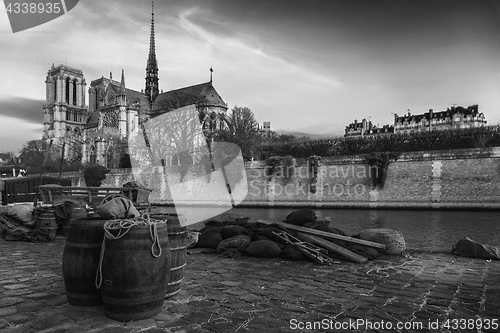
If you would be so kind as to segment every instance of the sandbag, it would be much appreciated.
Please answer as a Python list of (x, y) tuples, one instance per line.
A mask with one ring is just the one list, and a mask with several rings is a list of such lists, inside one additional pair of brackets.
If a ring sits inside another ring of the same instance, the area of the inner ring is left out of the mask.
[(289, 244), (283, 248), (282, 251), (281, 255), (282, 257), (290, 260), (297, 261), (305, 260), (306, 256), (299, 250), (297, 245), (293, 244)]
[(8, 206), (7, 210), (6, 215), (12, 217), (26, 225), (34, 226), (36, 218), (33, 213), (35, 209), (35, 207), (31, 204), (17, 204), (19, 205)]
[(279, 228), (270, 226), (269, 227), (259, 228), (253, 230), (255, 235), (253, 240), (257, 240), (259, 239), (255, 237), (258, 236), (263, 236), (275, 242), (285, 245), (287, 242), (278, 236), (274, 234), (274, 232), (278, 233), (283, 232), (283, 230)]
[(313, 210), (307, 209), (300, 209), (290, 213), (283, 222), (299, 226), (303, 226), (304, 224), (312, 222), (316, 222), (316, 214)]
[(494, 260), (500, 260), (500, 248), (493, 246), (479, 243), (467, 237), (466, 237), (452, 246), (452, 253), (456, 255), (461, 256), (473, 258), (489, 259)]
[(201, 233), (200, 234), (198, 240), (198, 241), (194, 247), (199, 248), (208, 248), (217, 249), (218, 244), (222, 241), (221, 231), (222, 227), (217, 227), (205, 231)]
[(132, 202), (132, 201), (127, 198), (123, 197), (116, 197), (98, 207), (97, 212), (100, 217), (104, 219), (116, 219), (140, 217), (139, 211), (135, 207)]
[(278, 244), (272, 241), (264, 240), (258, 240), (260, 241), (255, 241), (251, 243), (242, 251), (249, 256), (261, 258), (278, 258), (281, 254), (281, 250)]
[(247, 231), (244, 227), (236, 225), (227, 225), (222, 228), (221, 232), (222, 238), (223, 240), (231, 238), (234, 236), (239, 235), (248, 235)]
[(305, 227), (317, 230), (323, 231), (340, 235), (344, 236), (348, 236), (341, 229), (330, 227), (327, 222), (321, 222), (317, 221), (319, 222), (310, 222), (303, 225), (303, 227)]
[(406, 247), (405, 241), (403, 236), (401, 232), (390, 229), (369, 229), (359, 232), (351, 237), (386, 245), (386, 249), (381, 251), (386, 254), (402, 254)]
[(210, 225), (207, 225), (199, 230), (200, 233), (202, 233), (208, 230), (213, 229), (219, 227), (223, 227), (220, 225), (214, 225), (208, 224)]
[(222, 240), (218, 245), (217, 247), (217, 251), (218, 253), (222, 253), (228, 250), (232, 249), (240, 251), (247, 247), (251, 242), (251, 238), (247, 235), (237, 235), (230, 238)]

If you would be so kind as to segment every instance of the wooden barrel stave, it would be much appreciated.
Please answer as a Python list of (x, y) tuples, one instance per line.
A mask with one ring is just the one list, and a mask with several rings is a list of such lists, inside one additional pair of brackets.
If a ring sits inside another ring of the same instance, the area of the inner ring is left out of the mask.
[(170, 278), (168, 282), (166, 297), (168, 298), (174, 296), (180, 292), (182, 288), (182, 283), (184, 279), (184, 268), (186, 265), (187, 239), (187, 228), (181, 226), (177, 215), (169, 214), (155, 214), (151, 216), (151, 219), (166, 220), (172, 261), (171, 267)]
[(165, 298), (167, 282), (170, 276), (170, 264), (171, 260), (166, 223), (159, 223), (157, 228), (159, 241), (162, 251), (160, 257), (154, 257), (151, 251), (152, 241), (149, 226), (143, 225), (135, 225), (121, 238), (114, 240), (106, 239), (102, 264), (102, 277), (101, 292), (106, 316), (112, 319), (120, 321), (126, 321), (146, 319), (152, 317), (160, 312)]
[(96, 274), (99, 262), (104, 232), (103, 226), (107, 219), (93, 218), (88, 218), (75, 220), (70, 224), (69, 231), (64, 250), (63, 257), (63, 275), (68, 303), (77, 306), (92, 306), (102, 304), (101, 292), (95, 286), (95, 282)]

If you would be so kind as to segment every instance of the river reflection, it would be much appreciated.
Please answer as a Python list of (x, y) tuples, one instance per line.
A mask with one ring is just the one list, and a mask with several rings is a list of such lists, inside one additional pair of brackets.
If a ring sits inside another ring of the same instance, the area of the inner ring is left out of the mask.
[[(330, 217), (332, 226), (343, 230), (346, 234), (351, 235), (365, 229), (376, 228), (385, 228), (397, 230), (403, 233), (408, 248), (430, 251), (449, 252), (452, 245), (467, 236), (476, 241), (485, 244), (500, 246), (500, 212), (488, 211), (484, 212), (470, 211), (442, 211), (420, 210), (415, 211), (405, 210), (390, 210), (314, 209), (319, 220)], [(294, 209), (286, 208), (234, 208), (230, 211), (254, 219), (263, 219), (271, 221), (282, 221)], [(200, 229), (204, 224), (191, 225), (189, 229)], [(173, 207), (164, 207), (167, 211), (174, 212)]]

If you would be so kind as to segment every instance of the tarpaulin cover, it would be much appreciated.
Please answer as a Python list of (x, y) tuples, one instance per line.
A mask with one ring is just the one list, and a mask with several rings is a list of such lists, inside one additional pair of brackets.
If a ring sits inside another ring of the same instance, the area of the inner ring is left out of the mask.
[(452, 253), (456, 255), (460, 256), (485, 259), (500, 260), (500, 248), (493, 246), (489, 245), (481, 244), (467, 237), (465, 237), (452, 247)]

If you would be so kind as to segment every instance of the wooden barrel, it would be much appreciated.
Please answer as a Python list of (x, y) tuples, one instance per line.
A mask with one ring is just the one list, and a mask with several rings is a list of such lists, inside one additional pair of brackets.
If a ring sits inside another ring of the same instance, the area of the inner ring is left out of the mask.
[(166, 298), (172, 297), (181, 291), (182, 285), (184, 278), (184, 268), (186, 265), (187, 239), (187, 231), (186, 227), (181, 227), (177, 214), (156, 214), (151, 216), (152, 219), (166, 220), (172, 261), (171, 266), (170, 278), (168, 282)]
[(55, 213), (54, 209), (47, 209), (40, 212), (36, 218), (35, 224), (35, 228), (49, 235), (50, 240), (53, 240), (56, 236), (57, 231), (58, 227)]
[(63, 256), (63, 275), (68, 303), (77, 306), (90, 306), (102, 304), (101, 292), (96, 288), (95, 284), (96, 274), (99, 262), (102, 244), (104, 236), (104, 230), (103, 226), (107, 219), (88, 217), (90, 218), (72, 220), (66, 241)]
[[(149, 225), (134, 225), (119, 239), (106, 239), (101, 269), (102, 275), (101, 292), (106, 316), (114, 320), (123, 321), (139, 320), (153, 317), (161, 311), (165, 298), (167, 282), (170, 275), (170, 251), (166, 224), (161, 222), (157, 224), (158, 245), (161, 249), (161, 255), (157, 256), (160, 252), (157, 246), (152, 248), (153, 243)], [(117, 235), (119, 231), (111, 230), (112, 235)]]
[(87, 210), (84, 206), (75, 204), (71, 204), (71, 217), (62, 221), (62, 222), (59, 226), (58, 233), (62, 235), (67, 237), (69, 233), (69, 231), (70, 225), (73, 220), (84, 219), (87, 217)]

